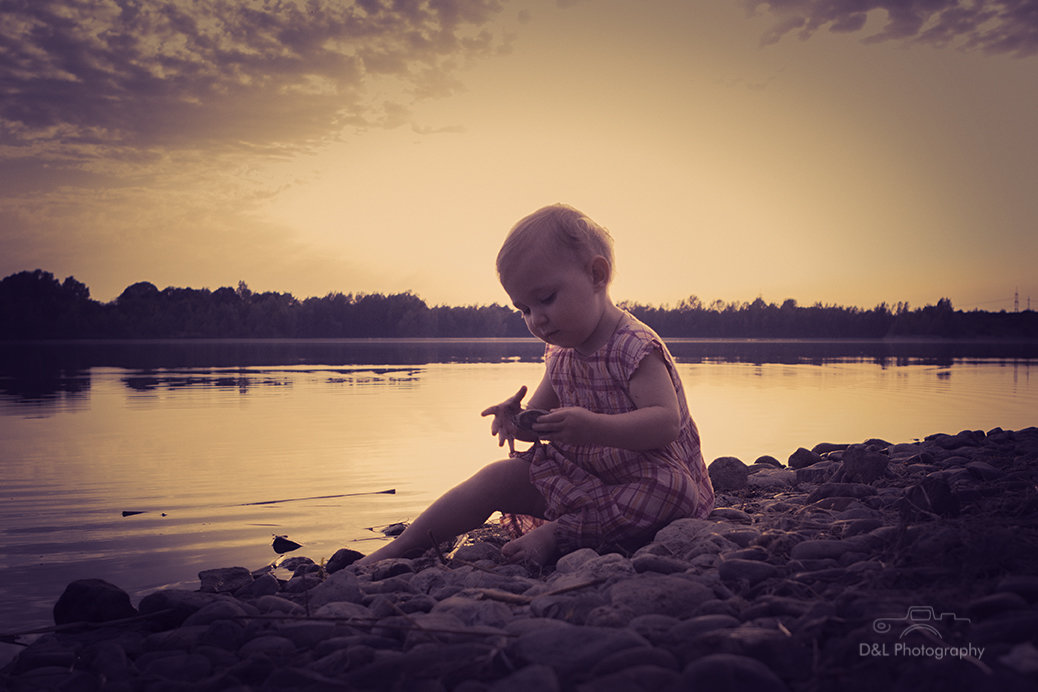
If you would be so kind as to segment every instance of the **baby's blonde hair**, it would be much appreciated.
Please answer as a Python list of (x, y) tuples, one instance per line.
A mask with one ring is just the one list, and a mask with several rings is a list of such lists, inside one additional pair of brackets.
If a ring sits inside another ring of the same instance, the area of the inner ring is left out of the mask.
[(496, 266), (500, 278), (518, 255), (536, 251), (552, 257), (559, 252), (568, 253), (574, 261), (586, 267), (595, 256), (602, 256), (608, 260), (611, 271), (614, 266), (613, 239), (608, 231), (581, 212), (571, 206), (559, 203), (544, 207), (528, 215), (515, 224), (507, 236), (498, 254)]

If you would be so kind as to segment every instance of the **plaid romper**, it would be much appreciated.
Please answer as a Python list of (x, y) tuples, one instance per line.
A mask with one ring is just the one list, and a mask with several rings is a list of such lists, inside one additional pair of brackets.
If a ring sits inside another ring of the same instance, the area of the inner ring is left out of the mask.
[[(547, 501), (546, 519), (556, 521), (556, 542), (564, 553), (580, 547), (602, 548), (612, 546), (633, 549), (651, 539), (655, 532), (678, 517), (706, 517), (713, 508), (714, 494), (701, 452), (698, 431), (690, 415), (684, 391), (671, 354), (656, 333), (626, 311), (608, 342), (588, 357), (573, 349), (547, 345), (545, 355), (547, 374), (562, 407), (579, 406), (598, 413), (617, 414), (636, 409), (629, 394), (629, 380), (644, 357), (654, 352), (663, 358), (676, 390), (682, 422), (678, 439), (667, 446), (643, 452), (596, 445), (540, 444), (514, 455), (530, 462), (530, 479)], [(527, 517), (514, 517), (511, 526), (520, 530), (532, 527)]]

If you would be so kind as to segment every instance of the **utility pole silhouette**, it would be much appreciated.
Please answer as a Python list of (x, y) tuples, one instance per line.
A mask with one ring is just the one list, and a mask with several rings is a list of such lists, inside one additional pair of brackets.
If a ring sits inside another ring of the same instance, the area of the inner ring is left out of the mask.
[(1018, 286), (1014, 293), (1014, 312), (1019, 312), (1019, 297)]

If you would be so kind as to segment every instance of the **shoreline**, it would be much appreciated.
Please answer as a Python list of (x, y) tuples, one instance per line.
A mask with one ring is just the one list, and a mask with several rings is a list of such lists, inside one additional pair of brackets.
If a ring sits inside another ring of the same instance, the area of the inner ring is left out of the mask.
[(561, 557), (554, 567), (533, 570), (501, 561), (502, 532), (489, 528), (470, 533), (454, 551), (407, 560), (388, 560), (360, 569), (343, 550), (322, 566), (304, 558), (289, 558), (292, 576), (231, 567), (201, 571), (198, 590), (169, 589), (150, 593), (135, 606), (118, 586), (90, 580), (74, 581), (56, 605), (56, 618), (63, 631), (43, 633), (0, 671), (0, 686), (14, 690), (73, 684), (78, 689), (142, 689), (155, 685), (171, 689), (362, 689), (505, 690), (690, 689), (829, 690), (910, 689), (914, 687), (1033, 689), (1038, 683), (1038, 428), (934, 434), (919, 442), (893, 444), (883, 440), (797, 449), (785, 463), (766, 456), (751, 464), (727, 456), (710, 463), (718, 507), (706, 520), (680, 519), (661, 529), (652, 542), (629, 555), (582, 549)]

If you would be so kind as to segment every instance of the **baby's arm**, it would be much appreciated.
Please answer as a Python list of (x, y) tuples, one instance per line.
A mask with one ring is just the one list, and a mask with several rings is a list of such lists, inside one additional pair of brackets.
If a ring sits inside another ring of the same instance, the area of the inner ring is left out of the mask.
[(558, 398), (551, 383), (546, 370), (541, 381), (527, 404), (526, 408), (531, 409), (536, 409), (549, 410), (558, 406), (559, 402)]
[[(482, 412), (482, 416), (494, 415), (491, 425), (491, 434), (497, 436), (499, 440), (499, 446), (503, 446), (507, 441), (510, 451), (514, 451), (513, 443), (516, 433), (513, 417), (524, 409), (521, 403), (527, 391), (527, 387), (523, 385), (512, 397), (497, 405), (489, 407)], [(527, 408), (540, 408), (546, 410), (558, 405), (558, 400), (546, 373), (528, 403)]]
[(636, 409), (622, 414), (598, 414), (583, 408), (573, 407), (558, 409), (540, 418), (533, 428), (550, 440), (573, 444), (592, 444), (636, 450), (653, 449), (664, 446), (677, 439), (680, 432), (680, 410), (675, 389), (666, 365), (659, 354), (653, 353), (643, 359), (630, 379), (629, 390)]

